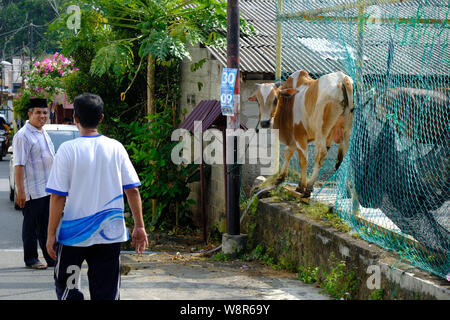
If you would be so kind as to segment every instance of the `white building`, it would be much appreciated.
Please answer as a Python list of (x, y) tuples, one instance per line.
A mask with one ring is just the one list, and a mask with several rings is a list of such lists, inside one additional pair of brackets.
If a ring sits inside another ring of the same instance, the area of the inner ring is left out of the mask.
[(12, 123), (13, 117), (13, 113), (12, 111), (13, 107), (12, 100), (15, 93), (17, 93), (21, 86), (22, 82), (22, 74), (29, 70), (29, 59), (25, 59), (22, 63), (22, 59), (18, 57), (13, 57), (12, 62), (8, 61), (1, 61), (0, 68), (0, 84), (1, 98), (0, 113), (4, 114), (8, 122)]

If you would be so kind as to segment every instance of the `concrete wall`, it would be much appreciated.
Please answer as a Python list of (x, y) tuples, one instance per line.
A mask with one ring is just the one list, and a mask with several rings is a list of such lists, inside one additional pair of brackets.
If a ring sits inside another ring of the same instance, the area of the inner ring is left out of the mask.
[[(182, 64), (182, 70), (181, 75), (182, 79), (181, 86), (182, 94), (180, 106), (182, 110), (187, 110), (186, 116), (190, 113), (201, 100), (219, 100), (220, 96), (220, 83), (223, 66), (207, 49), (199, 46), (190, 47), (191, 60), (185, 59)], [(221, 232), (225, 232), (226, 221), (224, 171), (223, 165), (212, 165), (211, 172), (211, 177), (207, 183), (206, 192), (207, 219), (209, 227), (217, 227)], [(270, 82), (267, 80), (242, 80), (242, 73), (241, 76), (241, 110), (240, 121), (249, 128), (255, 128), (258, 121), (258, 106), (256, 102), (248, 101), (248, 97), (254, 93), (256, 87), (255, 83)], [(242, 184), (245, 190), (249, 190), (255, 178), (260, 175), (260, 165), (251, 165), (247, 154), (245, 163), (242, 167)], [(196, 200), (198, 204), (192, 207), (197, 223), (200, 224), (200, 216), (201, 212), (200, 203), (200, 188), (199, 183), (190, 184), (191, 194), (190, 198)], [(207, 59), (201, 68), (194, 72), (191, 71), (191, 65), (202, 59)], [(198, 84), (200, 81), (203, 85), (200, 91)]]
[[(181, 88), (182, 93), (180, 105), (182, 111), (186, 112), (185, 117), (203, 100), (207, 100), (218, 99), (220, 92), (220, 76), (222, 69), (221, 65), (206, 49), (199, 46), (190, 47), (191, 60), (185, 59), (182, 64), (181, 77), (182, 77)], [(224, 215), (225, 211), (224, 193), (219, 193), (219, 185), (223, 180), (218, 172), (224, 167), (218, 165), (213, 165), (211, 169), (211, 177), (206, 183), (206, 208), (208, 225), (217, 225)], [(196, 201), (197, 204), (190, 207), (194, 214), (194, 220), (199, 226), (201, 223), (201, 202), (200, 183), (196, 182), (189, 185), (191, 191), (190, 198)], [(191, 65), (203, 59), (207, 59), (203, 66), (194, 72), (191, 71)], [(203, 83), (200, 91), (199, 89), (199, 83)]]
[[(190, 48), (191, 60), (187, 59), (183, 60), (181, 75), (182, 79), (181, 86), (182, 95), (180, 105), (182, 110), (187, 110), (186, 116), (190, 113), (201, 100), (205, 100), (218, 99), (220, 94), (220, 76), (222, 69), (222, 67), (218, 61), (208, 52), (206, 48), (196, 46)], [(202, 59), (206, 59), (206, 61), (201, 68), (194, 72), (191, 71), (191, 65), (201, 60)], [(202, 83), (203, 85), (200, 91), (197, 83)]]
[(246, 215), (243, 224), (242, 232), (248, 233), (249, 246), (262, 245), (266, 250), (270, 248), (276, 258), (285, 262), (294, 267), (303, 266), (324, 267), (328, 269), (333, 266), (333, 262), (329, 257), (333, 255), (340, 261), (345, 261), (347, 273), (354, 270), (356, 277), (356, 289), (352, 295), (352, 299), (367, 299), (375, 288), (369, 288), (368, 283), (373, 284), (371, 277), (378, 270), (380, 276), (379, 289), (383, 289), (383, 299), (441, 299), (450, 300), (450, 283), (445, 280), (418, 269), (409, 264), (405, 260), (401, 261), (391, 252), (386, 251), (377, 246), (309, 218), (298, 212), (298, 202), (281, 201), (275, 198), (266, 198), (259, 200), (256, 212)]

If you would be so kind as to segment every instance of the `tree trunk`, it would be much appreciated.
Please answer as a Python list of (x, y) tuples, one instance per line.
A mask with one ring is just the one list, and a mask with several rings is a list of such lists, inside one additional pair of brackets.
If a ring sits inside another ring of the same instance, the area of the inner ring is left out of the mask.
[(155, 61), (151, 53), (148, 56), (147, 77), (147, 114), (154, 114), (156, 110), (155, 109), (154, 103), (155, 73)]
[[(155, 77), (155, 61), (152, 54), (149, 54), (147, 64), (148, 62), (147, 69), (147, 114), (155, 114), (156, 110), (155, 111), (154, 99)], [(152, 218), (156, 217), (155, 216), (158, 205), (158, 203), (157, 199), (152, 199)]]

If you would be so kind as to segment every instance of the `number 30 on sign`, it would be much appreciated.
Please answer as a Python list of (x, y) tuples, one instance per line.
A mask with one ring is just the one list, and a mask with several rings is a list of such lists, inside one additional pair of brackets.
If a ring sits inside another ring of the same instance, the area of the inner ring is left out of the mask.
[(225, 116), (233, 116), (234, 114), (233, 100), (233, 96), (237, 73), (238, 69), (232, 68), (224, 68), (222, 73), (221, 84), (221, 94), (220, 99), (222, 114)]

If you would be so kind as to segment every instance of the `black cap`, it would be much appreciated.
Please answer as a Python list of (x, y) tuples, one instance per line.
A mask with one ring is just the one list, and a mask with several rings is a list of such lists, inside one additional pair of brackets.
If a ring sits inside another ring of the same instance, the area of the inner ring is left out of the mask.
[(48, 107), (47, 102), (47, 100), (42, 98), (31, 98), (30, 101), (30, 108), (46, 108)]

